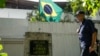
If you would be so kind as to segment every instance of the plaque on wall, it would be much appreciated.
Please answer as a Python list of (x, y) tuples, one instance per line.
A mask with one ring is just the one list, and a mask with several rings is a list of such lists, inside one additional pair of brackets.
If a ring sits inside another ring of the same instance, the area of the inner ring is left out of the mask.
[(48, 55), (49, 53), (49, 45), (48, 47), (49, 44), (47, 40), (31, 40), (30, 43), (30, 55)]

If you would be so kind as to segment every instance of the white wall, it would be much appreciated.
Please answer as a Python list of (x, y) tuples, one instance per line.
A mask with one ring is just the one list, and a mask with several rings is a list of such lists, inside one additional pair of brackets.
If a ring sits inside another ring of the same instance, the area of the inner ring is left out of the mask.
[(14, 44), (4, 44), (4, 52), (8, 53), (8, 56), (24, 56), (24, 50), (23, 52), (24, 48), (24, 45), (22, 44), (16, 43), (18, 44), (12, 43)]
[(62, 34), (54, 34), (52, 35), (52, 39), (53, 43), (52, 41), (53, 47), (52, 51), (53, 49), (53, 56), (79, 56), (80, 55), (79, 42), (79, 41), (76, 35)]
[(8, 56), (24, 56), (24, 46), (23, 42), (24, 44), (23, 40), (25, 39), (21, 38), (19, 39), (17, 38), (4, 38), (2, 39), (2, 43), (4, 47), (3, 53), (4, 52), (8, 53)]
[[(37, 31), (41, 32), (45, 32), (52, 33), (52, 42), (53, 48), (52, 46), (53, 50), (52, 48), (53, 52), (53, 56), (79, 56), (80, 52), (78, 38), (76, 32), (76, 28), (78, 27), (76, 23), (75, 22), (73, 26), (73, 23), (30, 23), (29, 28), (30, 26), (29, 31), (34, 32), (39, 32)], [(40, 27), (41, 30), (39, 30)]]
[(3, 38), (23, 38), (25, 33), (26, 32), (27, 32), (28, 27), (28, 23), (26, 19), (12, 19), (0, 18), (0, 37)]
[[(52, 33), (52, 40), (53, 50), (52, 48), (53, 52), (53, 56), (79, 56), (80, 54), (80, 50), (79, 43), (78, 34), (76, 33), (76, 29), (77, 29), (79, 25), (76, 23), (44, 23), (38, 22), (40, 23), (30, 23), (28, 31), (33, 32), (45, 32)], [(96, 26), (98, 29), (99, 31), (100, 29), (100, 24), (96, 24)], [(99, 40), (100, 38), (100, 30), (99, 32)]]
[(20, 19), (26, 19), (27, 15), (27, 13), (31, 12), (33, 10), (28, 10), (18, 9), (14, 9), (2, 8), (4, 9), (0, 9), (0, 18), (5, 18), (9, 19), (7, 18)]
[[(26, 33), (27, 31), (34, 32), (43, 32), (52, 33), (52, 42), (53, 48), (52, 46), (53, 50), (52, 48), (53, 52), (53, 56), (79, 56), (80, 54), (79, 42), (78, 38), (78, 34), (76, 32), (77, 27), (78, 29), (78, 24), (76, 23), (55, 23), (39, 22), (29, 23), (29, 25), (26, 23), (28, 23), (27, 21), (22, 19), (23, 20), (19, 19), (18, 20), (16, 19), (17, 20), (13, 19), (0, 19), (0, 36), (4, 38), (8, 38), (9, 40), (8, 42), (13, 38), (19, 38), (17, 39), (23, 38), (24, 38), (25, 31)], [(24, 55), (24, 50), (20, 48), (24, 48), (23, 45), (24, 44), (19, 44), (20, 43), (15, 44), (13, 44), (15, 43), (11, 44), (7, 43), (9, 44), (4, 44), (5, 49), (4, 50), (5, 52), (9, 52), (7, 53), (11, 56), (15, 55), (11, 53), (13, 52), (15, 53), (21, 50), (21, 53), (20, 54), (16, 54), (16, 56), (19, 56)], [(100, 24), (96, 24), (96, 26), (98, 29), (99, 31), (100, 29)], [(100, 38), (100, 30), (99, 32), (99, 40)], [(12, 50), (9, 48), (12, 47)], [(20, 49), (15, 49), (15, 48), (19, 48)], [(16, 40), (16, 39), (14, 40), (15, 42)], [(9, 39), (10, 37), (11, 39)], [(18, 46), (16, 45), (18, 44)], [(14, 49), (16, 50), (13, 50)]]

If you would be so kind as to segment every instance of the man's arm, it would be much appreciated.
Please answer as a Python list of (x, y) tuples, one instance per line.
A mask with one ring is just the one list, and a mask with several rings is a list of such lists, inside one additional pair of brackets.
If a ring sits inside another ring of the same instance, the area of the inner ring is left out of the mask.
[(91, 47), (94, 48), (96, 43), (97, 33), (98, 32), (94, 32), (92, 35), (92, 38)]
[(96, 39), (97, 37), (97, 32), (94, 24), (91, 20), (89, 23), (89, 24), (91, 31), (92, 35), (91, 46), (89, 48), (90, 53), (91, 52), (95, 50)]
[(90, 45), (89, 49), (90, 54), (92, 51), (95, 51), (96, 40), (97, 36), (97, 32), (94, 32), (92, 35), (92, 39), (91, 46)]
[(96, 42), (97, 34), (97, 29), (96, 29), (94, 24), (90, 19), (90, 22), (89, 23), (92, 35), (91, 47), (94, 47)]

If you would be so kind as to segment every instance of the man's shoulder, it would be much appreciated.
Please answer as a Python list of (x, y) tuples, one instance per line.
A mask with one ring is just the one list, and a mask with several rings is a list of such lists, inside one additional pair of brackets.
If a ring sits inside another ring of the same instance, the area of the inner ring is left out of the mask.
[(85, 23), (90, 24), (94, 24), (92, 20), (90, 19), (85, 19)]
[(92, 22), (92, 20), (90, 19), (84, 19), (88, 22)]

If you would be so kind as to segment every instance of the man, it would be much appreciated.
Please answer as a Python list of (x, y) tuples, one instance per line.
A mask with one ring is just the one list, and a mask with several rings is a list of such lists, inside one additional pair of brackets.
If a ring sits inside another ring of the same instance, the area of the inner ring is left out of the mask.
[[(95, 32), (96, 32), (94, 24), (91, 20), (87, 19), (85, 19), (85, 12), (83, 11), (78, 11), (76, 14), (76, 15), (78, 22), (82, 23), (81, 24), (79, 30), (78, 29), (80, 43), (82, 51), (81, 52), (81, 56), (91, 56), (91, 54), (94, 50), (95, 46), (94, 48), (96, 40), (94, 39), (96, 39), (96, 35)], [(93, 56), (95, 56), (94, 54)]]

